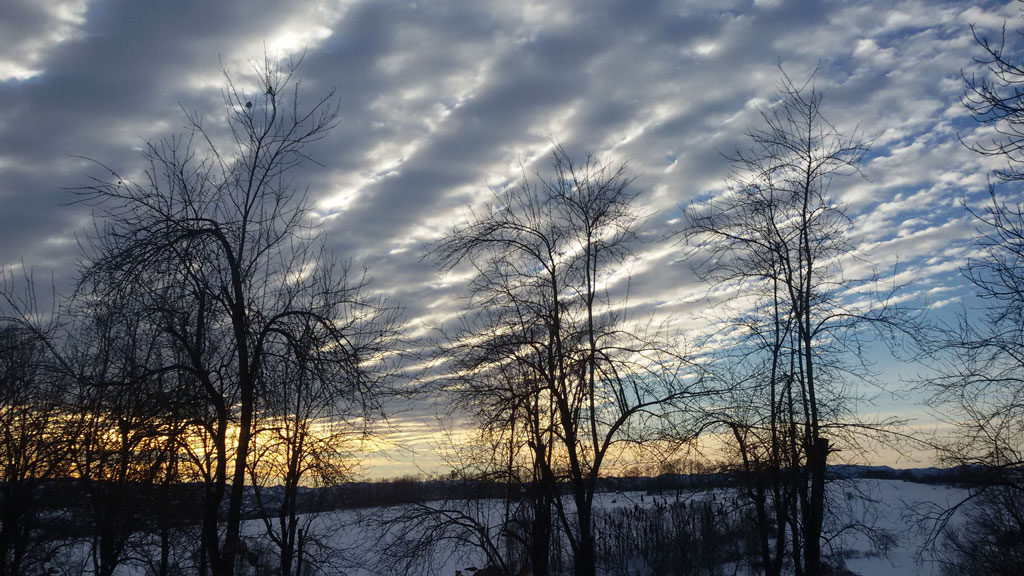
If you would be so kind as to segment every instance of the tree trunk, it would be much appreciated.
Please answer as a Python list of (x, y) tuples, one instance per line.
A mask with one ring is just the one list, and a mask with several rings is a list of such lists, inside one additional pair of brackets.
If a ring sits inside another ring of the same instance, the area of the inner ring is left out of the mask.
[(808, 467), (810, 471), (810, 496), (808, 520), (808, 524), (805, 528), (805, 567), (807, 576), (819, 576), (821, 572), (821, 540), (823, 525), (825, 494), (825, 479), (829, 441), (825, 438), (817, 437), (808, 452)]
[(530, 559), (533, 576), (548, 576), (550, 556), (550, 543), (552, 527), (551, 504), (551, 498), (545, 487), (535, 483), (533, 489), (543, 491), (543, 494), (535, 494), (534, 499), (535, 504), (533, 520), (531, 524), (532, 532)]
[(579, 532), (578, 539), (578, 546), (575, 554), (573, 576), (596, 576), (596, 559), (592, 523), (592, 509), (587, 503), (586, 495), (581, 499), (577, 496), (577, 511)]

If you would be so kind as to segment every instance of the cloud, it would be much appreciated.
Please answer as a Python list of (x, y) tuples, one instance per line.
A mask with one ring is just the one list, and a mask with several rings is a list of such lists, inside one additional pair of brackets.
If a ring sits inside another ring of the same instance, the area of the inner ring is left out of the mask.
[[(638, 178), (642, 208), (650, 214), (645, 236), (655, 241), (680, 228), (680, 206), (723, 188), (731, 167), (727, 156), (746, 143), (744, 134), (773, 99), (781, 65), (797, 81), (810, 77), (825, 94), (825, 114), (843, 131), (875, 139), (863, 175), (835, 181), (831, 190), (847, 203), (856, 227), (853, 238), (872, 246), (871, 257), (884, 269), (900, 261), (912, 278), (932, 289), (957, 287), (956, 265), (964, 255), (943, 249), (965, 245), (973, 232), (957, 200), (985, 192), (985, 174), (997, 164), (966, 151), (959, 142), (984, 134), (960, 108), (961, 71), (973, 72), (976, 46), (968, 24), (989, 35), (1020, 16), (1014, 3), (893, 1), (814, 2), (797, 0), (706, 2), (631, 2), (626, 0), (512, 3), (495, 1), (209, 2), (140, 3), (126, 0), (7, 3), (0, 11), (0, 33), (5, 43), (0, 74), (0, 266), (25, 265), (48, 271), (64, 286), (74, 277), (75, 237), (88, 229), (89, 213), (66, 190), (104, 172), (75, 156), (88, 156), (131, 176), (142, 170), (138, 150), (143, 141), (171, 135), (184, 126), (181, 108), (202, 114), (214, 128), (223, 117), (221, 66), (244, 84), (249, 61), (267, 52), (283, 58), (306, 55), (299, 72), (307, 99), (336, 87), (342, 114), (340, 125), (310, 153), (324, 167), (310, 166), (294, 178), (309, 187), (329, 247), (341, 257), (371, 266), (376, 288), (404, 306), (414, 331), (458, 314), (462, 282), (440, 279), (430, 262), (422, 261), (423, 247), (490, 199), (490, 190), (546, 166), (552, 139), (575, 153), (591, 151), (610, 162), (626, 162)], [(676, 248), (642, 247), (630, 287), (637, 314), (648, 308), (687, 328), (700, 327), (694, 298), (706, 292)]]
[(4, 40), (4, 54), (0, 56), (0, 81), (26, 81), (44, 72), (43, 64), (55, 47), (76, 37), (80, 32), (80, 28), (84, 21), (89, 0), (71, 0), (43, 2), (13, 0), (5, 5), (0, 24), (0, 35)]

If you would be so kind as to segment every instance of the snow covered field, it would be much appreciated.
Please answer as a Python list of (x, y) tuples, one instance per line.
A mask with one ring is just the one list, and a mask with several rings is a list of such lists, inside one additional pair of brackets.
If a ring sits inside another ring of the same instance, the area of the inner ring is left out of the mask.
[[(466, 568), (481, 568), (487, 563), (481, 549), (465, 541), (447, 540), (418, 552), (426, 556), (402, 555), (401, 548), (390, 550), (400, 556), (385, 560), (385, 544), (393, 540), (396, 532), (384, 530), (388, 520), (405, 515), (407, 539), (439, 533), (435, 524), (422, 514), (426, 506), (441, 507), (477, 520), (493, 529), (500, 524), (504, 508), (500, 500), (457, 501), (329, 511), (312, 516), (304, 530), (315, 540), (307, 546), (306, 555), (317, 557), (318, 568), (310, 574), (365, 576), (414, 573), (454, 576), (459, 569), (466, 576), (473, 573)], [(938, 576), (940, 567), (919, 552), (928, 535), (915, 520), (926, 507), (950, 507), (962, 500), (967, 490), (944, 485), (931, 485), (898, 480), (862, 479), (837, 480), (829, 485), (833, 517), (840, 519), (822, 553), (838, 555), (852, 574), (864, 576)], [(661, 551), (622, 549), (623, 537), (606, 533), (622, 519), (639, 518), (637, 525), (656, 517), (670, 522), (671, 512), (657, 517), (656, 512), (687, 510), (712, 512), (711, 519), (726, 518), (722, 524), (740, 522), (734, 512), (740, 508), (734, 489), (721, 488), (709, 490), (683, 490), (653, 494), (642, 492), (608, 492), (596, 494), (595, 517), (598, 545), (611, 548), (611, 558), (624, 559), (624, 564), (605, 570), (604, 574), (657, 575), (660, 571), (649, 560)], [(274, 556), (262, 521), (246, 521), (242, 529), (249, 543), (248, 560), (240, 574), (273, 575)], [(56, 574), (89, 574), (88, 543), (78, 542), (63, 549)], [(725, 559), (719, 574), (750, 575), (749, 567), (732, 553), (740, 544), (725, 543), (721, 557)], [(117, 576), (141, 576), (149, 572), (141, 563), (120, 565)], [(187, 574), (192, 561), (185, 555), (178, 558)], [(646, 530), (633, 525), (631, 535)]]
[[(833, 505), (841, 524), (832, 527), (839, 530), (824, 548), (840, 554), (851, 573), (866, 576), (930, 576), (939, 574), (939, 569), (926, 555), (922, 558), (919, 552), (928, 534), (914, 521), (925, 506), (949, 507), (960, 501), (967, 494), (964, 489), (941, 485), (920, 484), (901, 480), (854, 479), (837, 481), (830, 484)], [(385, 565), (374, 557), (384, 540), (374, 526), (381, 516), (396, 512), (394, 508), (339, 511), (321, 515), (316, 524), (323, 530), (332, 531), (331, 545), (349, 560), (360, 560), (363, 566), (347, 566), (348, 573), (354, 576), (372, 576), (384, 573)], [(635, 492), (598, 494), (595, 506), (605, 518), (613, 512), (665, 506), (674, 502), (687, 502), (691, 507), (697, 504), (711, 504), (727, 510), (736, 506), (736, 493), (730, 489), (650, 494)], [(471, 566), (481, 567), (486, 563), (482, 552), (470, 546), (448, 542), (438, 548), (426, 573), (448, 575)], [(495, 501), (476, 502), (472, 510), (496, 524), (501, 503)], [(743, 565), (726, 565), (723, 573), (748, 573)], [(628, 573), (651, 574), (656, 572), (642, 566), (633, 566)], [(871, 543), (869, 533), (882, 541), (884, 551)], [(256, 522), (248, 525), (251, 534), (260, 529)], [(425, 522), (415, 528), (428, 529)]]
[(833, 484), (834, 489), (841, 491), (850, 504), (848, 508), (855, 512), (861, 519), (877, 528), (890, 531), (894, 539), (893, 545), (883, 554), (871, 548), (865, 537), (855, 530), (850, 530), (843, 535), (841, 545), (846, 551), (844, 558), (847, 568), (856, 574), (864, 576), (930, 576), (938, 573), (938, 568), (926, 555), (919, 563), (916, 558), (928, 535), (922, 531), (925, 527), (916, 525), (914, 519), (923, 509), (922, 505), (935, 505), (945, 508), (951, 507), (961, 501), (967, 494), (967, 490), (948, 486), (922, 484), (898, 480), (879, 480), (859, 479)]

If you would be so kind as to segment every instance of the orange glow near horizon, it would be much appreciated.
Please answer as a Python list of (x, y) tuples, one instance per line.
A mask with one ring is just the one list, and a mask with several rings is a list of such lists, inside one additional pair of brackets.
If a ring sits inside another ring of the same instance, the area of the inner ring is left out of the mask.
[[(323, 482), (362, 479), (383, 479), (403, 476), (444, 477), (454, 470), (473, 469), (475, 451), (488, 448), (481, 439), (481, 432), (458, 418), (396, 418), (369, 427), (361, 420), (350, 422), (319, 420), (301, 424), (306, 449), (318, 450), (319, 464), (327, 466)], [(656, 475), (665, 472), (693, 473), (708, 470), (735, 461), (731, 434), (708, 434), (684, 446), (670, 446), (664, 443), (648, 442), (642, 448), (626, 443), (613, 444), (602, 466), (601, 476)], [(832, 464), (886, 465), (895, 468), (919, 468), (939, 465), (935, 453), (923, 444), (907, 441), (899, 445), (862, 438), (860, 447), (841, 446), (829, 459)], [(296, 421), (265, 419), (252, 439), (248, 482), (255, 475), (264, 486), (279, 483), (287, 469), (288, 447), (284, 441), (295, 432)], [(183, 432), (179, 463), (183, 479), (198, 480), (212, 471), (216, 458), (210, 434), (194, 425)], [(123, 438), (115, 426), (93, 437), (94, 451), (116, 455), (122, 447)], [(929, 427), (905, 427), (894, 430), (905, 437), (936, 437), (953, 431), (952, 426), (931, 423)], [(158, 453), (165, 449), (170, 436), (163, 434), (137, 441), (131, 448), (133, 454)], [(238, 440), (238, 426), (231, 426), (228, 431), (226, 456), (230, 473)], [(72, 464), (66, 471), (73, 476), (85, 473), (106, 479), (106, 472), (99, 468), (84, 469)], [(307, 486), (322, 485), (321, 478), (307, 470), (299, 484)], [(154, 461), (145, 457), (137, 459), (137, 467), (152, 466)]]

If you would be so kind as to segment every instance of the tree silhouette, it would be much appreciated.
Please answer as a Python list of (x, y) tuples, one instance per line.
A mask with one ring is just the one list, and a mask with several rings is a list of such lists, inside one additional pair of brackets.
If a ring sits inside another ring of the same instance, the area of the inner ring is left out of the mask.
[(718, 377), (722, 408), (711, 413), (734, 439), (741, 477), (751, 482), (741, 489), (755, 510), (760, 566), (768, 574), (781, 574), (789, 555), (796, 574), (814, 576), (824, 573), (821, 552), (826, 508), (826, 461), (843, 436), (884, 427), (886, 422), (864, 423), (853, 413), (853, 399), (845, 391), (846, 376), (862, 379), (869, 374), (862, 361), (862, 337), (868, 327), (884, 335), (910, 330), (913, 317), (888, 303), (891, 292), (878, 295), (873, 277), (857, 280), (844, 274), (844, 263), (861, 257), (847, 239), (852, 222), (828, 188), (836, 177), (860, 172), (858, 166), (871, 143), (858, 135), (844, 136), (821, 114), (822, 95), (810, 84), (796, 85), (784, 72), (777, 100), (761, 111), (761, 123), (749, 131), (750, 148), (736, 153), (731, 184), (724, 193), (688, 207), (688, 226), (682, 233), (694, 251), (694, 266), (699, 275), (718, 289), (736, 294), (737, 309), (710, 343), (721, 359), (713, 371)]
[(324, 383), (336, 397), (356, 398), (367, 416), (380, 413), (377, 372), (387, 364), (395, 313), (385, 302), (363, 294), (364, 280), (350, 280), (323, 251), (304, 191), (295, 184), (292, 172), (310, 161), (306, 148), (324, 137), (338, 119), (333, 90), (306, 107), (302, 104), (293, 61), (283, 65), (266, 58), (252, 65), (255, 94), (248, 94), (226, 73), (225, 101), (227, 134), (212, 131), (197, 114), (186, 114), (190, 132), (146, 145), (144, 156), (149, 166), (141, 182), (121, 177), (114, 172), (78, 190), (82, 201), (95, 207), (98, 220), (85, 254), (83, 285), (95, 282), (109, 295), (132, 295), (155, 325), (159, 326), (175, 353), (154, 370), (179, 372), (192, 388), (192, 420), (200, 429), (193, 436), (192, 456), (206, 485), (202, 532), (204, 563), (217, 575), (233, 574), (240, 549), (240, 528), (247, 475), (262, 402), (270, 399), (269, 365), (277, 359), (317, 351), (317, 362), (333, 365), (333, 380)]
[[(429, 256), (445, 271), (467, 264), (473, 272), (466, 314), (458, 331), (449, 336), (446, 352), (452, 359), (451, 394), (502, 440), (494, 444), (508, 463), (509, 481), (521, 481), (547, 491), (534, 510), (534, 521), (544, 527), (550, 504), (571, 550), (574, 574), (595, 574), (593, 507), (596, 481), (615, 447), (649, 438), (657, 427), (649, 425), (670, 412), (684, 410), (700, 392), (700, 381), (677, 347), (654, 326), (632, 326), (627, 320), (628, 304), (616, 280), (628, 274), (629, 247), (641, 222), (634, 204), (637, 194), (624, 167), (604, 164), (589, 156), (577, 164), (561, 145), (554, 147), (550, 177), (523, 178), (518, 184), (496, 194), (493, 204), (429, 248)], [(531, 553), (534, 573), (543, 573), (549, 546), (541, 544)], [(562, 483), (567, 484), (575, 511), (570, 511), (557, 491)], [(534, 536), (543, 538), (543, 527)]]

